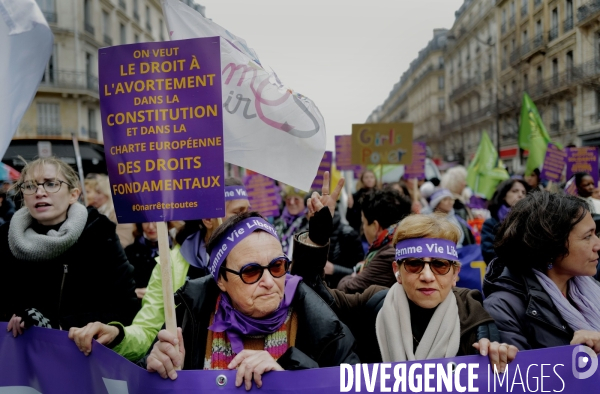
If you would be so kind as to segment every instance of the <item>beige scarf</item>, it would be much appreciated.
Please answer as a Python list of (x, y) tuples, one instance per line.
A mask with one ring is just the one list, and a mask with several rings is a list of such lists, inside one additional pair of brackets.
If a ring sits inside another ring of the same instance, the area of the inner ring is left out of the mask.
[(404, 289), (399, 283), (395, 283), (388, 292), (383, 305), (376, 318), (376, 334), (383, 362), (394, 362), (455, 357), (459, 349), (460, 339), (460, 323), (456, 298), (452, 290), (443, 302), (436, 309), (414, 354), (413, 351), (413, 338), (409, 305)]

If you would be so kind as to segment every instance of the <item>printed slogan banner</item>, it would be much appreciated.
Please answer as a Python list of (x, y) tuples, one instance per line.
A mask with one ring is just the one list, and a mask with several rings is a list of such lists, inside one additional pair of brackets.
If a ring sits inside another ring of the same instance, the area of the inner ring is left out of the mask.
[(330, 151), (326, 151), (323, 157), (318, 169), (317, 174), (311, 186), (311, 190), (315, 189), (320, 191), (323, 185), (324, 173), (327, 171), (331, 172), (332, 163), (333, 157), (333, 153)]
[[(325, 394), (345, 392), (360, 393), (404, 392), (409, 393), (429, 392), (446, 393), (468, 392), (491, 393), (531, 393), (536, 392), (595, 393), (600, 385), (597, 357), (590, 348), (580, 345), (519, 352), (504, 374), (494, 374), (486, 356), (471, 356), (397, 363), (343, 365), (338, 367), (294, 371), (268, 372), (262, 377), (263, 385), (259, 390), (253, 385), (251, 392), (295, 394)], [(17, 338), (6, 332), (7, 323), (0, 323), (0, 393), (45, 394), (189, 394), (218, 392), (224, 394), (246, 392), (243, 388), (235, 388), (235, 371), (178, 371), (177, 380), (163, 379), (156, 373), (150, 373), (94, 341), (90, 356), (83, 355), (63, 331), (33, 327)]]
[(560, 182), (563, 170), (564, 170), (565, 164), (566, 153), (556, 145), (552, 143), (548, 143), (546, 154), (541, 173), (540, 174), (541, 179), (543, 179), (554, 182)]
[(103, 48), (99, 50), (99, 64), (100, 100), (106, 159), (116, 213), (120, 223), (200, 219), (224, 216), (223, 149), (223, 123), (221, 103), (220, 37), (167, 42), (144, 43)]
[(249, 201), (251, 210), (257, 211), (262, 215), (266, 217), (279, 215), (279, 197), (275, 182), (271, 179), (263, 175), (254, 173), (245, 177), (244, 183)]
[(425, 172), (426, 150), (426, 142), (413, 142), (412, 148), (413, 152), (412, 160), (411, 164), (405, 166), (404, 178), (409, 179), (415, 179), (415, 178), (420, 180), (425, 179)]
[(567, 171), (566, 176), (568, 180), (575, 174), (579, 172), (584, 172), (592, 176), (595, 185), (598, 186), (599, 177), (598, 168), (598, 147), (580, 147), (578, 148), (566, 148), (566, 159)]
[[(162, 0), (163, 10), (172, 40), (200, 37), (221, 36), (221, 70), (223, 90), (223, 109), (225, 161), (249, 169), (303, 190), (309, 189), (325, 150), (326, 140), (324, 119), (313, 101), (283, 84), (275, 73), (260, 62), (257, 55), (243, 39), (231, 33), (178, 0)], [(286, 47), (284, 51), (294, 51)]]
[(379, 124), (352, 124), (352, 164), (359, 165), (400, 164), (412, 164), (412, 151), (413, 123), (381, 123)]

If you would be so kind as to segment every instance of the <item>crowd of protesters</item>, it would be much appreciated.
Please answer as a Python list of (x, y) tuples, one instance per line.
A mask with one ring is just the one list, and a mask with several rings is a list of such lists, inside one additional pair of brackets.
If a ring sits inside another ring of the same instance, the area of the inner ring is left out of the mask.
[[(519, 351), (582, 343), (600, 354), (600, 284), (597, 280), (600, 243), (595, 231), (600, 212), (593, 175), (579, 172), (571, 180), (572, 193), (546, 190), (538, 171), (500, 183), (485, 210), (475, 206), (464, 167), (452, 167), (439, 178), (424, 180), (405, 179), (383, 186), (373, 171), (364, 171), (353, 194), (345, 192), (343, 179), (330, 190), (328, 172), (322, 189), (306, 192), (281, 184), (281, 215), (267, 218), (252, 210), (241, 180), (227, 177), (225, 217), (169, 223), (170, 257), (178, 334), (164, 330), (164, 305), (156, 223), (119, 224), (106, 175), (90, 174), (82, 185), (73, 168), (56, 158), (46, 158), (27, 163), (15, 185), (0, 193), (0, 251), (3, 273), (0, 285), (0, 318), (16, 338), (32, 326), (64, 330), (84, 354), (91, 354), (92, 339), (164, 378), (176, 379), (178, 369), (237, 369), (236, 386), (261, 387), (265, 372), (325, 367), (349, 363), (392, 362), (443, 358), (472, 354), (485, 355), (502, 372)], [(479, 246), (487, 268), (481, 291), (456, 287), (462, 264), (458, 252), (465, 246)], [(347, 200), (347, 210), (342, 210), (342, 194)]]

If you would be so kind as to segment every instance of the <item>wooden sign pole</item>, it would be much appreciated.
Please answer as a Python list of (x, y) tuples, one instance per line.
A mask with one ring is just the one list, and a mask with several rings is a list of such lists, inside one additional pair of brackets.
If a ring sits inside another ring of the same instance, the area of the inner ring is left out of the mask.
[(175, 312), (174, 294), (172, 280), (172, 273), (170, 257), (169, 236), (166, 222), (157, 222), (156, 224), (158, 236), (159, 256), (160, 260), (162, 285), (166, 330), (177, 338), (177, 326)]

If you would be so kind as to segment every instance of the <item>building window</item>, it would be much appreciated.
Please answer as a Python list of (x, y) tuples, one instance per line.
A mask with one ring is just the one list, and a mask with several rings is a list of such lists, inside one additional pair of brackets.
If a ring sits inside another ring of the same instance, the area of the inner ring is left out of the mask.
[(148, 6), (147, 5), (145, 9), (146, 13), (146, 26), (147, 30), (151, 32), (152, 31), (151, 18), (150, 7)]
[(528, 74), (524, 74), (523, 79), (523, 89), (526, 93), (529, 89), (528, 82)]
[(559, 75), (558, 58), (557, 60), (556, 58), (552, 60), (552, 77), (554, 86), (558, 85), (559, 79)]
[(88, 109), (88, 134), (89, 138), (98, 140), (98, 132), (96, 129), (96, 113), (95, 109)]
[(550, 125), (551, 131), (556, 132), (559, 130), (559, 108), (557, 104), (553, 104), (552, 107), (552, 120)]
[(574, 108), (573, 101), (571, 100), (567, 100), (566, 103), (565, 121), (565, 125), (566, 129), (572, 129), (574, 126)]
[(444, 59), (441, 55), (439, 58), (438, 56), (438, 62), (439, 68), (443, 68), (444, 66)]
[(443, 90), (444, 89), (445, 79), (444, 81), (444, 76), (439, 76), (438, 79), (438, 88), (439, 90)]
[(139, 35), (138, 34), (134, 34), (134, 41), (135, 43), (139, 43), (140, 42), (139, 37)]
[(92, 22), (92, 0), (84, 0), (84, 30), (93, 35), (94, 33), (94, 28)]
[(57, 73), (57, 67), (56, 62), (58, 58), (57, 53), (57, 44), (54, 44), (52, 53), (42, 76), (41, 83), (52, 84), (56, 83)]
[(60, 105), (55, 103), (43, 103), (37, 102), (37, 120), (38, 124), (37, 129), (37, 134), (44, 136), (56, 136), (61, 135), (60, 116), (59, 118), (60, 109)]
[(574, 64), (573, 56), (573, 52), (572, 51), (568, 51), (566, 55), (566, 68), (567, 78), (570, 80), (572, 76), (573, 72)]
[(564, 32), (566, 32), (572, 30), (573, 26), (573, 1), (571, 0), (567, 0), (566, 2), (565, 9), (565, 13), (566, 15), (563, 27)]
[(438, 100), (438, 108), (439, 112), (443, 112), (445, 109), (445, 99), (443, 97), (439, 97)]
[(133, 0), (133, 15), (134, 19), (138, 22), (140, 21), (139, 10), (139, 0)]
[(120, 42), (121, 44), (125, 44), (127, 43), (126, 32), (126, 27), (125, 25), (121, 23), (120, 26)]
[(551, 41), (557, 38), (558, 36), (559, 23), (558, 20), (558, 8), (554, 8), (552, 11), (551, 22), (551, 28), (549, 34), (549, 41)]
[(108, 45), (112, 45), (112, 39), (110, 33), (110, 15), (108, 12), (104, 11), (102, 12), (103, 18), (103, 28), (104, 42)]
[(36, 1), (48, 23), (56, 23), (57, 21), (57, 17), (55, 5), (55, 0), (36, 0)]

